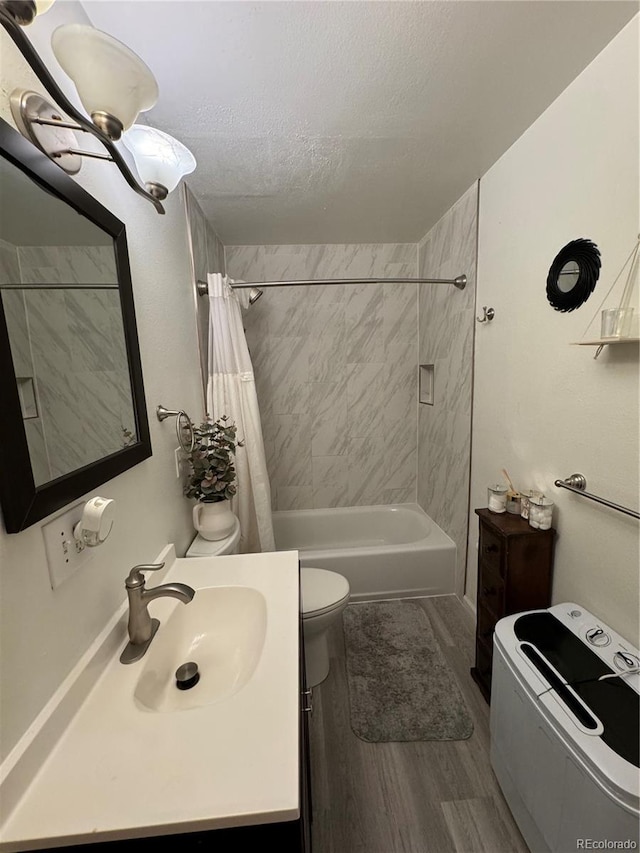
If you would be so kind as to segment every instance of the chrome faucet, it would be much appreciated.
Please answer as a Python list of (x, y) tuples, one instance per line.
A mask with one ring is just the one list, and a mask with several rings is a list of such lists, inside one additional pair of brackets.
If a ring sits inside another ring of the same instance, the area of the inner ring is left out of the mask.
[(129, 608), (128, 628), (129, 642), (120, 656), (120, 662), (124, 664), (132, 663), (140, 659), (146, 652), (160, 624), (159, 620), (150, 617), (147, 607), (148, 603), (154, 599), (167, 596), (176, 598), (187, 605), (192, 600), (196, 591), (187, 585), (180, 583), (169, 583), (148, 589), (145, 588), (145, 578), (142, 571), (156, 571), (162, 569), (165, 563), (159, 564), (144, 564), (135, 566), (131, 571), (125, 581), (128, 596)]

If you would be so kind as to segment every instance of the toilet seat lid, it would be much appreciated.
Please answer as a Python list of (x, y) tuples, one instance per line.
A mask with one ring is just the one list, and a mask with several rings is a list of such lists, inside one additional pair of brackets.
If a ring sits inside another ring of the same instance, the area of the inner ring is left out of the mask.
[(302, 601), (302, 612), (304, 616), (316, 615), (334, 608), (342, 603), (350, 594), (349, 582), (341, 575), (335, 572), (318, 568), (302, 567), (300, 571), (300, 577)]
[(198, 533), (186, 553), (185, 557), (208, 557), (231, 553), (238, 543), (240, 539), (240, 523), (236, 517), (232, 532), (222, 539), (218, 540), (209, 540), (205, 539)]

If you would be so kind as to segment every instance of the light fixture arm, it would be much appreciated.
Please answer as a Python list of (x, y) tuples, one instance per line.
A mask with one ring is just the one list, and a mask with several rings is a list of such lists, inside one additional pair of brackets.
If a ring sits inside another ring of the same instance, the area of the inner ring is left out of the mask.
[(20, 25), (0, 1), (0, 22), (27, 61), (47, 92), (53, 99), (62, 112), (71, 117), (78, 125), (77, 129), (91, 134), (103, 144), (126, 181), (133, 190), (152, 204), (160, 215), (165, 213), (163, 205), (140, 185), (114, 143), (104, 132), (83, 115), (68, 99), (46, 67)]

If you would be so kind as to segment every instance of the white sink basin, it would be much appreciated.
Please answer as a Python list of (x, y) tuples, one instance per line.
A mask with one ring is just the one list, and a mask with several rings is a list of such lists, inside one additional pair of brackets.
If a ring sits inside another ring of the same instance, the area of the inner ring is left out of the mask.
[[(234, 695), (248, 682), (256, 668), (264, 645), (267, 621), (267, 607), (263, 594), (254, 588), (242, 586), (220, 586), (198, 589), (194, 598), (188, 605), (177, 603), (169, 618), (161, 624), (143, 660), (144, 666), (134, 692), (135, 700), (150, 711), (169, 712), (211, 705)], [(176, 685), (175, 673), (179, 666), (190, 661), (197, 662), (200, 680), (191, 689), (181, 690)]]
[[(164, 575), (153, 576), (153, 583), (181, 582), (197, 591), (187, 606), (167, 596), (150, 601), (149, 612), (161, 625), (144, 657), (125, 667), (119, 657), (127, 642), (127, 602), (123, 604), (69, 677), (51, 709), (29, 729), (31, 734), (0, 779), (0, 853), (81, 845), (85, 851), (92, 843), (294, 820), (299, 816), (299, 588), (297, 551), (187, 559), (177, 558), (171, 545), (152, 560), (168, 564)], [(181, 691), (175, 685), (175, 670), (190, 659), (198, 662), (202, 678), (191, 690)]]

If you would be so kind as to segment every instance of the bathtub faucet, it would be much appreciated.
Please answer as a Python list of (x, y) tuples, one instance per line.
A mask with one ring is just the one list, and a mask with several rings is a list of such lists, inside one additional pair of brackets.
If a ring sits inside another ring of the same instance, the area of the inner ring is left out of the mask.
[(169, 583), (146, 590), (143, 571), (157, 571), (164, 567), (164, 562), (159, 564), (144, 564), (136, 566), (132, 569), (125, 581), (129, 604), (129, 613), (128, 624), (129, 642), (122, 653), (119, 661), (124, 664), (132, 663), (140, 659), (146, 652), (160, 624), (158, 619), (152, 619), (148, 612), (147, 606), (150, 601), (162, 597), (173, 597), (186, 604), (192, 600), (196, 591), (183, 583)]

